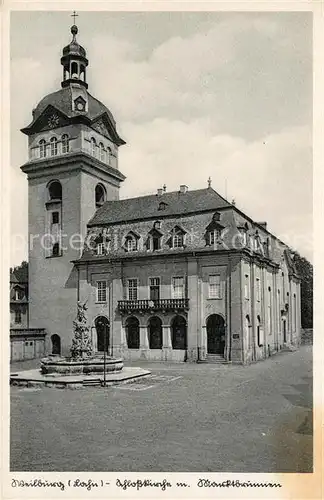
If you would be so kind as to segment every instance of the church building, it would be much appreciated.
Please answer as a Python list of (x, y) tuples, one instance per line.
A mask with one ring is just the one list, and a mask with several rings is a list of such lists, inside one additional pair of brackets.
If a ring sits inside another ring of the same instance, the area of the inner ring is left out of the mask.
[(266, 223), (254, 221), (213, 190), (210, 179), (204, 189), (192, 190), (182, 184), (177, 191), (167, 192), (165, 185), (152, 195), (120, 200), (119, 191), (125, 177), (119, 169), (118, 150), (125, 142), (118, 134), (115, 120), (108, 108), (88, 92), (86, 51), (77, 41), (78, 27), (71, 27), (72, 41), (63, 50), (61, 61), (63, 72), (61, 89), (44, 97), (33, 111), (32, 122), (21, 131), (28, 136), (29, 159), (21, 168), (28, 178), (29, 203), (29, 323), (31, 327), (46, 328), (46, 353), (67, 355), (72, 341), (77, 302), (87, 303), (87, 312), (95, 351), (107, 350), (109, 354), (129, 360), (145, 359), (163, 361), (224, 361), (243, 364), (265, 358), (286, 347), (300, 344), (300, 281), (289, 248), (268, 231)]

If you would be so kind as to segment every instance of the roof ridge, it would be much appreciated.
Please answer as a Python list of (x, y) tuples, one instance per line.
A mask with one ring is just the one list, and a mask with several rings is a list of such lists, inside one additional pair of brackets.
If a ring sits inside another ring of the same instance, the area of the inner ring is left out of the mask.
[[(136, 196), (129, 198), (124, 198), (117, 200), (107, 200), (107, 202), (111, 201), (112, 202), (116, 202), (133, 200), (141, 198), (155, 197), (163, 199), (163, 197), (164, 197), (171, 194), (177, 194), (186, 195), (189, 193), (196, 193), (200, 191), (206, 191), (209, 189), (207, 188), (201, 188), (199, 189), (189, 190), (185, 193), (181, 193), (179, 190), (164, 192), (160, 195), (156, 193), (142, 195)], [(215, 193), (219, 196), (217, 192), (213, 190), (214, 192)]]

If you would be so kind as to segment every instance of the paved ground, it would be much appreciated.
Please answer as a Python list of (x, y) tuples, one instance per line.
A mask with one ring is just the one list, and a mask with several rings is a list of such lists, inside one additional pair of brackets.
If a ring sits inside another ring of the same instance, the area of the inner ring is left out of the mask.
[[(107, 388), (88, 388), (77, 390), (11, 388), (11, 471), (166, 471), (189, 472), (207, 471), (214, 472), (312, 472), (312, 466), (312, 377), (311, 346), (304, 346), (297, 352), (280, 354), (265, 361), (248, 367), (224, 365), (141, 363), (142, 368), (152, 369), (152, 377), (126, 385)], [(12, 364), (12, 370), (31, 368), (33, 364)]]

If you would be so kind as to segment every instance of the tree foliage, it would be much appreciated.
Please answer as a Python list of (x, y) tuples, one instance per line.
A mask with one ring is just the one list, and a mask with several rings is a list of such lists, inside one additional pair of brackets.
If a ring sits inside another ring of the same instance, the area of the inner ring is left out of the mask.
[(26, 261), (22, 261), (22, 262), (19, 266), (15, 266), (10, 268), (10, 274), (13, 273), (15, 273), (15, 275), (20, 282), (28, 282), (28, 262)]
[(306, 258), (301, 256), (298, 252), (294, 251), (293, 253), (294, 257), (294, 262), (299, 275), (301, 280), (301, 318), (302, 328), (313, 328), (313, 266)]

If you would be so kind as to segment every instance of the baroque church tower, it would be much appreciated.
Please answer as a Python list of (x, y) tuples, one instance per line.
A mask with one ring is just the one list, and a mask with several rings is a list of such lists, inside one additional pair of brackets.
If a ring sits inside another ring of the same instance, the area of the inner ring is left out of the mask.
[(65, 343), (62, 347), (62, 354), (66, 353), (72, 334), (72, 328), (78, 296), (76, 272), (72, 262), (80, 257), (88, 221), (105, 201), (119, 199), (119, 187), (125, 176), (118, 170), (118, 148), (125, 143), (116, 130), (116, 124), (111, 112), (88, 92), (87, 75), (88, 60), (85, 49), (75, 40), (79, 29), (74, 24), (71, 28), (72, 42), (64, 48), (61, 63), (63, 70), (61, 89), (44, 97), (33, 111), (32, 122), (20, 131), (28, 136), (29, 159), (21, 168), (28, 177), (29, 219), (29, 309), (30, 327), (44, 327), (57, 343), (57, 353), (60, 349), (60, 339), (65, 339)]

